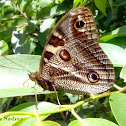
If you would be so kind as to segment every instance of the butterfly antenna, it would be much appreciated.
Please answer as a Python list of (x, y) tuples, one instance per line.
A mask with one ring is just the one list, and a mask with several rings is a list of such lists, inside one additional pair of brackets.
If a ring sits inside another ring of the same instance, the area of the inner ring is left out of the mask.
[(26, 71), (30, 73), (32, 72), (30, 71), (24, 67), (19, 64), (18, 64), (15, 62), (6, 57), (7, 56), (1, 55), (3, 57), (12, 62), (18, 66), (22, 67), (23, 69), (14, 68), (8, 67), (1, 65), (0, 66), (2, 67), (9, 68), (13, 69)]

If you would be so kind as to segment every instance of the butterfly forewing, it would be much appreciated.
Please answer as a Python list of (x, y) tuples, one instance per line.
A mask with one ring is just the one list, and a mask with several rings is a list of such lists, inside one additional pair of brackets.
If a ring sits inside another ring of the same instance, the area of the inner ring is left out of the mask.
[(75, 9), (73, 9), (69, 12), (60, 20), (52, 31), (43, 51), (41, 60), (40, 65), (40, 70), (38, 74), (36, 76), (35, 74), (37, 83), (45, 89), (49, 90), (53, 90), (52, 84), (53, 85), (54, 85), (56, 89), (57, 90), (61, 90), (72, 93), (77, 94), (82, 94), (89, 93), (93, 94), (100, 93), (104, 92), (108, 90), (113, 86), (114, 80), (114, 71), (112, 63), (110, 61), (104, 52), (103, 52), (98, 43), (98, 38), (95, 23), (92, 15), (90, 11), (90, 10), (85, 7), (79, 7)]

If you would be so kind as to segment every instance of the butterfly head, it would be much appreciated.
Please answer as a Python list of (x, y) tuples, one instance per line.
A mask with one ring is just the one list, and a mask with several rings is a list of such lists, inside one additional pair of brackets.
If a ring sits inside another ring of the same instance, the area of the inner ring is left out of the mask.
[(28, 74), (29, 78), (33, 81), (36, 81), (36, 77), (37, 79), (40, 75), (38, 71), (33, 73)]

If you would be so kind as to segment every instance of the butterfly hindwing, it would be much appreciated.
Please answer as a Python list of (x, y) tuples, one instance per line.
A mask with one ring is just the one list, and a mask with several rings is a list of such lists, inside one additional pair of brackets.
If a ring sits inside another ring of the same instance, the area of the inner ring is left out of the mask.
[(114, 82), (114, 71), (112, 63), (110, 61), (99, 45), (98, 40), (97, 32), (94, 20), (92, 14), (88, 8), (84, 7), (79, 7), (75, 9), (74, 9), (69, 12), (60, 20), (52, 31), (43, 51), (41, 60), (40, 65), (40, 69), (39, 73), (36, 78), (39, 85), (41, 85), (44, 89), (53, 90), (52, 85), (54, 85), (56, 89), (57, 90), (61, 90), (72, 93), (77, 94), (93, 93), (92, 94), (100, 93), (104, 92), (111, 88)]

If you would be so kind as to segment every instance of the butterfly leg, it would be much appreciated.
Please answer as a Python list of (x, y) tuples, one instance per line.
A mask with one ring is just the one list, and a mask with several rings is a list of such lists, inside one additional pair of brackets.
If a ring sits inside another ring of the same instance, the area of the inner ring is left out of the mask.
[(59, 106), (61, 106), (58, 96), (56, 89), (54, 85), (52, 85), (54, 89), (55, 93), (57, 97), (57, 101)]
[(35, 96), (36, 104), (36, 112), (38, 108), (38, 103), (37, 92), (35, 92)]

